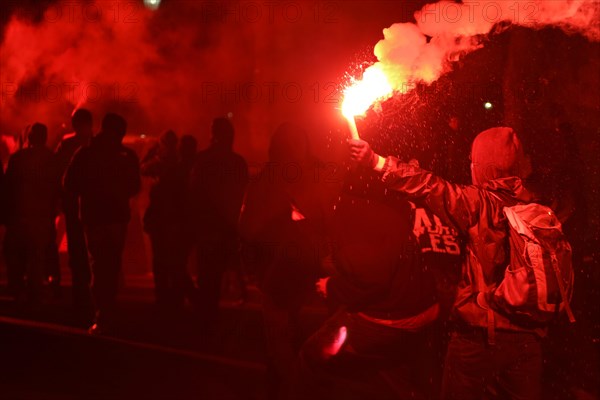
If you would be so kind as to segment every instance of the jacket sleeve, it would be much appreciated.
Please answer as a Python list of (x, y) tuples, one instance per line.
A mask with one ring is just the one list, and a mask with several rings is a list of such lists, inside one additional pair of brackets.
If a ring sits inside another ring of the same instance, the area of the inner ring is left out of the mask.
[(128, 183), (128, 188), (130, 189), (129, 194), (131, 198), (136, 195), (140, 192), (141, 188), (141, 184), (140, 165), (139, 160), (134, 151), (130, 151), (130, 166), (128, 178), (129, 182)]
[(73, 194), (81, 194), (82, 184), (83, 162), (83, 155), (85, 151), (84, 149), (80, 149), (75, 153), (68, 166), (64, 175), (63, 182), (63, 186), (64, 190)]
[(68, 156), (69, 152), (65, 149), (65, 144), (61, 141), (57, 147), (56, 152), (55, 150), (55, 155), (57, 166), (58, 167), (61, 174), (64, 174), (69, 165), (71, 160)]
[(15, 179), (15, 157), (11, 156), (8, 161), (6, 171), (4, 174), (3, 179), (6, 188), (8, 188), (12, 183)]
[(474, 186), (467, 186), (450, 183), (428, 171), (421, 169), (415, 159), (408, 163), (402, 163), (393, 157), (387, 157), (382, 169), (382, 180), (388, 188), (401, 192), (413, 198), (421, 198), (425, 200), (430, 209), (446, 223), (450, 224), (464, 233), (478, 221), (481, 204), (481, 190)]
[(0, 192), (0, 196), (2, 196), (1, 202), (5, 204), (0, 204), (4, 209), (0, 211), (4, 213), (3, 218), (4, 216), (5, 221), (8, 221), (14, 209), (15, 205), (14, 195), (16, 180), (17, 182), (15, 160), (17, 153), (15, 153), (9, 158), (6, 170), (4, 175), (2, 191)]
[(0, 226), (6, 222), (6, 201), (7, 191), (2, 160), (0, 158)]

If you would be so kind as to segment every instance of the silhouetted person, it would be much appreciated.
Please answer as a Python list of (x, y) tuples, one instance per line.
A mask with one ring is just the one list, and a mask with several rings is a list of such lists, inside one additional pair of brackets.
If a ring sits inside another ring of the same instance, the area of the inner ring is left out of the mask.
[(178, 190), (176, 171), (177, 167), (177, 145), (178, 139), (174, 131), (167, 131), (160, 138), (157, 146), (153, 147), (145, 157), (141, 165), (141, 174), (154, 179), (149, 195), (149, 204), (144, 216), (144, 229), (150, 236), (152, 248), (152, 262), (156, 301), (158, 305), (167, 308), (172, 301), (172, 289), (173, 284), (168, 273), (172, 270), (171, 266), (177, 256), (177, 241), (176, 234), (178, 219), (177, 213), (181, 210), (177, 203), (181, 201), (181, 194)]
[[(188, 216), (185, 213), (186, 194), (191, 166), (183, 167), (183, 160), (179, 159), (178, 139), (174, 131), (168, 131), (161, 136), (157, 147), (151, 149), (141, 166), (142, 175), (153, 178), (154, 182), (150, 190), (150, 201), (144, 217), (144, 229), (149, 235), (151, 240), (153, 256), (153, 272), (155, 285), (156, 304), (164, 310), (183, 306), (186, 293), (193, 300), (195, 291), (193, 283), (186, 270), (186, 263), (189, 252), (189, 239), (184, 237), (184, 228)], [(185, 142), (189, 147), (189, 138)], [(190, 160), (186, 160), (186, 164), (190, 164)], [(189, 151), (186, 147), (184, 152)]]
[(129, 199), (139, 192), (141, 185), (138, 159), (134, 151), (122, 145), (127, 127), (125, 119), (118, 114), (108, 113), (103, 119), (101, 132), (93, 138), (90, 145), (83, 147), (76, 152), (65, 174), (64, 188), (78, 197), (81, 209), (81, 216), (90, 256), (93, 277), (92, 292), (97, 310), (95, 323), (90, 329), (90, 333), (101, 333), (109, 329), (114, 315), (118, 283), (130, 212)]
[(310, 155), (308, 137), (305, 131), (289, 122), (278, 127), (271, 139), (269, 150), (269, 161), (255, 180), (249, 185), (240, 222), (240, 230), (245, 246), (244, 254), (246, 263), (256, 270), (262, 295), (262, 305), (268, 356), (269, 398), (276, 399), (286, 398), (297, 357), (297, 352), (303, 340), (299, 318), (300, 310), (314, 292), (314, 286), (320, 273), (320, 261), (327, 253), (325, 233), (325, 223), (327, 212), (327, 198), (322, 179), (314, 179), (324, 175), (317, 172), (317, 160)]
[(4, 181), (4, 165), (2, 160), (0, 157), (0, 227), (6, 223), (6, 190)]
[(197, 140), (193, 136), (189, 135), (183, 135), (180, 140), (178, 149), (179, 155), (179, 159), (182, 167), (188, 178), (190, 177), (192, 169), (196, 160), (197, 156)]
[(198, 293), (187, 269), (189, 257), (195, 243), (193, 221), (191, 217), (192, 213), (190, 190), (190, 182), (192, 170), (197, 158), (197, 141), (192, 135), (183, 135), (180, 140), (178, 150), (179, 155), (178, 166), (178, 173), (182, 178), (183, 201), (182, 206), (179, 236), (179, 240), (182, 248), (180, 269), (178, 273), (179, 279), (176, 279), (176, 287), (178, 292), (187, 297), (190, 302), (198, 302)]
[[(67, 241), (69, 261), (68, 261), (72, 276), (73, 302), (75, 308), (84, 318), (91, 308), (90, 286), (91, 278), (87, 248), (82, 224), (79, 215), (79, 206), (78, 197), (72, 193), (62, 189), (61, 198), (61, 204), (65, 219)], [(64, 136), (57, 148), (56, 155), (62, 177), (76, 152), (82, 147), (88, 145), (93, 135), (93, 121), (91, 112), (86, 109), (78, 109), (73, 113), (71, 121), (74, 132)]]
[(200, 311), (207, 326), (214, 322), (217, 316), (222, 278), (225, 271), (239, 263), (239, 243), (237, 229), (237, 224), (246, 185), (248, 181), (248, 168), (245, 160), (233, 151), (234, 129), (228, 118), (216, 118), (212, 125), (212, 138), (209, 148), (199, 153), (193, 168), (191, 179), (192, 210), (197, 237), (198, 282)]
[[(32, 306), (37, 307), (41, 302), (45, 268), (51, 243), (55, 240), (54, 220), (56, 213), (60, 182), (60, 177), (54, 156), (50, 149), (46, 147), (47, 129), (45, 125), (37, 123), (31, 126), (28, 135), (29, 146), (13, 154), (9, 160), (5, 180), (7, 215), (7, 231), (4, 244), (4, 249), (7, 262), (10, 292), (19, 300), (25, 293)], [(27, 277), (27, 288), (25, 288), (25, 277)]]
[[(300, 351), (298, 377), (294, 390), (295, 398), (326, 399), (340, 398), (363, 399), (423, 399), (435, 394), (436, 383), (441, 382), (441, 371), (434, 359), (433, 332), (444, 305), (448, 307), (453, 303), (438, 296), (434, 271), (439, 271), (439, 278), (454, 275), (456, 283), (460, 267), (460, 246), (454, 230), (445, 225), (422, 204), (409, 203), (402, 195), (386, 190), (374, 173), (358, 169), (347, 174), (343, 191), (336, 205), (330, 232), (334, 245), (332, 258), (334, 269), (330, 276), (319, 281), (317, 288), (330, 302), (339, 306), (338, 311), (325, 322), (318, 331), (305, 342)], [(444, 289), (451, 286), (448, 281), (443, 281)]]

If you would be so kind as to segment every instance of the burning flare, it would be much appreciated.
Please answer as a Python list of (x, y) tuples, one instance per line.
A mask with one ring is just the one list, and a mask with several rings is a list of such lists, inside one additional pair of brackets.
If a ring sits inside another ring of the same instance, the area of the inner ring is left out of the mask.
[(393, 89), (388, 80), (385, 73), (379, 68), (379, 64), (375, 64), (365, 70), (362, 80), (356, 81), (344, 90), (344, 100), (342, 104), (342, 114), (348, 121), (350, 131), (353, 139), (359, 139), (359, 137), (354, 117), (358, 115), (363, 115), (370, 107), (374, 102), (383, 100), (390, 97), (393, 93)]
[(374, 102), (384, 100), (392, 95), (393, 89), (388, 80), (384, 72), (379, 67), (379, 65), (373, 65), (365, 70), (362, 80), (356, 81), (344, 90), (344, 100), (342, 104), (342, 114), (348, 119), (353, 118), (358, 115), (363, 115)]
[[(414, 14), (415, 19), (413, 23), (396, 23), (383, 30), (384, 38), (377, 43), (373, 51), (378, 61), (365, 70), (362, 80), (354, 81), (345, 90), (341, 113), (347, 119), (354, 139), (358, 139), (354, 117), (365, 113), (373, 103), (385, 100), (392, 96), (394, 92), (405, 93), (409, 91), (417, 84), (431, 84), (444, 74), (451, 70), (453, 61), (470, 52), (482, 47), (485, 39), (495, 25), (501, 22), (506, 23), (495, 30), (505, 29), (512, 24), (538, 29), (548, 26), (556, 26), (568, 33), (578, 33), (593, 41), (600, 41), (600, 11), (597, 0), (517, 0), (510, 2), (491, 0), (481, 0), (477, 2), (458, 2), (444, 0), (439, 2), (426, 5)], [(492, 8), (495, 12), (495, 18), (491, 18), (489, 12)]]

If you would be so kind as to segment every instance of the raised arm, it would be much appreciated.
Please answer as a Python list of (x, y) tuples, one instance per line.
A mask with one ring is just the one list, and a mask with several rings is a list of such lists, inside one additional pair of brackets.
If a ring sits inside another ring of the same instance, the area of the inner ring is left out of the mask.
[(464, 233), (477, 222), (481, 205), (481, 190), (474, 186), (464, 186), (451, 183), (439, 177), (428, 171), (421, 169), (415, 160), (408, 163), (403, 163), (393, 157), (384, 158), (374, 153), (367, 142), (362, 140), (353, 140), (349, 142), (352, 159), (367, 167), (380, 172), (384, 183), (389, 188), (403, 193), (410, 197), (425, 199), (431, 210), (445, 222), (450, 224)]

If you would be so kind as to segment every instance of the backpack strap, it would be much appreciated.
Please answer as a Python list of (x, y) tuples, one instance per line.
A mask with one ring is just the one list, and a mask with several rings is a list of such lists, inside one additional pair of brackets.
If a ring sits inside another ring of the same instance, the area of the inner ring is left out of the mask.
[(477, 262), (477, 269), (476, 276), (472, 277), (475, 290), (477, 291), (477, 296), (475, 300), (481, 307), (485, 306), (487, 313), (487, 344), (494, 347), (496, 343), (495, 336), (495, 319), (494, 312), (487, 300), (485, 294), (485, 284), (483, 276), (483, 270), (481, 265), (470, 248), (469, 249), (469, 256), (472, 257), (472, 262)]
[(570, 322), (572, 323), (576, 322), (574, 315), (570, 306), (569, 300), (567, 296), (560, 271), (558, 267), (558, 261), (555, 253), (551, 253), (551, 262), (556, 278), (562, 300), (565, 306), (565, 310)]

